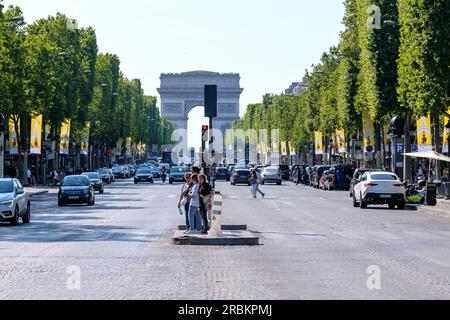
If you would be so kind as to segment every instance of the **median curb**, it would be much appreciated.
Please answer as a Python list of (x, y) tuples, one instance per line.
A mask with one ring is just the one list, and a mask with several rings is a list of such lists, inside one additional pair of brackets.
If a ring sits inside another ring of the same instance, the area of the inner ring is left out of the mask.
[(183, 231), (177, 230), (171, 241), (176, 245), (206, 246), (259, 246), (259, 237), (253, 235), (250, 231), (244, 230), (224, 231), (222, 237), (216, 237), (212, 238), (207, 235), (196, 234), (190, 235), (185, 235)]
[(49, 193), (49, 191), (47, 190), (41, 190), (43, 191), (29, 192), (30, 197), (38, 196), (41, 195)]

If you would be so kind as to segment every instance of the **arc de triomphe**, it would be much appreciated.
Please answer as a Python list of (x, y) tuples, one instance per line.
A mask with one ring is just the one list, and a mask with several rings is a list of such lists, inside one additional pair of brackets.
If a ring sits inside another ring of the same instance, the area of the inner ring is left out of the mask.
[(218, 85), (218, 115), (213, 122), (213, 127), (224, 132), (231, 127), (232, 122), (240, 118), (240, 96), (243, 90), (240, 86), (240, 75), (235, 73), (228, 73), (224, 74), (204, 71), (194, 71), (176, 74), (162, 74), (160, 78), (161, 82), (161, 86), (158, 90), (161, 98), (161, 116), (166, 119), (174, 123), (176, 129), (187, 129), (189, 112), (194, 108), (198, 106), (204, 106), (204, 85)]

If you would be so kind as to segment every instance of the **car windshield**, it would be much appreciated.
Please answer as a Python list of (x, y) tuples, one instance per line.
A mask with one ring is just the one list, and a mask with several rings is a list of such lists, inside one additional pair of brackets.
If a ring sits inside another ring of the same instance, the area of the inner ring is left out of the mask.
[(151, 170), (143, 169), (139, 169), (137, 172), (138, 175), (146, 175), (146, 174), (150, 175), (152, 172)]
[(15, 190), (14, 189), (12, 181), (1, 181), (0, 184), (0, 193), (11, 193)]
[(106, 170), (100, 170), (98, 173), (101, 175), (107, 175), (108, 173), (108, 171)]
[(375, 175), (371, 175), (371, 179), (374, 180), (378, 180), (378, 181), (382, 180), (393, 181), (397, 181), (398, 179), (395, 175), (389, 174), (373, 174)]
[(63, 186), (86, 186), (90, 185), (89, 179), (85, 176), (69, 176), (64, 179)]
[(180, 167), (175, 167), (171, 169), (171, 173), (184, 173), (187, 171), (184, 168)]
[(273, 168), (269, 168), (271, 169), (265, 169), (264, 172), (270, 174), (277, 174), (278, 172), (278, 170)]
[(99, 174), (97, 173), (86, 173), (82, 175), (89, 177), (88, 178), (92, 180), (93, 179), (99, 179)]

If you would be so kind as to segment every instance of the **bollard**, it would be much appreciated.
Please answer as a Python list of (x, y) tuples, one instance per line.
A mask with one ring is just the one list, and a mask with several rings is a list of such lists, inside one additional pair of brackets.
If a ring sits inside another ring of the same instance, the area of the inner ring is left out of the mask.
[(222, 204), (223, 198), (220, 192), (216, 191), (215, 194), (213, 201), (213, 209), (211, 223), (211, 228), (208, 233), (208, 237), (212, 237), (214, 238), (221, 237), (222, 235), (222, 228), (221, 224), (222, 214)]

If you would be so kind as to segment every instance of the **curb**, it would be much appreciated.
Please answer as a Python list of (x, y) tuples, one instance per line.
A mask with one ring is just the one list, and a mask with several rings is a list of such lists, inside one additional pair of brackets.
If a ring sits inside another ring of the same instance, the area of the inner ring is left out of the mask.
[(44, 190), (42, 191), (32, 192), (30, 193), (30, 197), (33, 197), (49, 193), (49, 191), (48, 190)]

